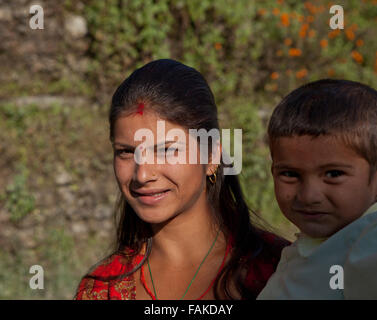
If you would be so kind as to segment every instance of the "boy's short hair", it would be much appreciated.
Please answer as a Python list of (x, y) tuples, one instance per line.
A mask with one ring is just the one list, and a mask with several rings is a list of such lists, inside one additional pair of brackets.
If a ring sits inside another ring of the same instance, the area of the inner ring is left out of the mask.
[(268, 133), (270, 148), (272, 152), (272, 145), (277, 138), (282, 137), (309, 135), (315, 137), (322, 135), (332, 135), (339, 138), (348, 146), (369, 162), (371, 169), (371, 173), (377, 170), (377, 91), (366, 85), (354, 81), (342, 80), (324, 79), (303, 85), (290, 93), (276, 107), (271, 117), (268, 128)]

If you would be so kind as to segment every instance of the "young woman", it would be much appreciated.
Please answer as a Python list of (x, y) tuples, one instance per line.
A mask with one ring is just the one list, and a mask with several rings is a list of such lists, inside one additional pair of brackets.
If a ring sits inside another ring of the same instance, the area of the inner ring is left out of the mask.
[[(212, 161), (221, 154), (221, 144), (209, 145), (209, 158), (207, 163), (189, 161), (190, 143), (182, 143), (176, 139), (166, 139), (160, 132), (162, 122), (166, 131), (175, 130), (181, 132), (186, 142), (191, 140), (189, 129), (219, 129), (216, 106), (213, 95), (206, 81), (198, 71), (173, 60), (164, 59), (151, 62), (133, 72), (119, 87), (114, 94), (109, 115), (110, 137), (114, 150), (114, 171), (121, 194), (118, 204), (120, 216), (117, 233), (117, 247), (114, 253), (96, 265), (81, 280), (75, 298), (82, 299), (255, 299), (274, 270), (280, 258), (280, 252), (287, 242), (252, 225), (250, 221), (250, 211), (245, 201), (236, 175), (224, 175), (224, 164), (221, 157), (220, 162)], [(150, 133), (154, 140), (142, 143), (136, 138), (140, 129)], [(148, 151), (153, 150), (153, 161), (136, 161)], [(187, 161), (174, 163), (168, 159), (176, 156), (182, 151)], [(200, 158), (199, 140), (195, 140), (196, 158)]]

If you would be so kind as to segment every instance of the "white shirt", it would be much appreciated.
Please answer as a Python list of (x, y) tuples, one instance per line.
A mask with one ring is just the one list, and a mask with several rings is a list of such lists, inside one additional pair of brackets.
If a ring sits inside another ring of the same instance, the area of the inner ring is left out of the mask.
[[(301, 233), (293, 244), (283, 249), (280, 261), (275, 272), (271, 277), (257, 299), (260, 300), (275, 299), (377, 299), (377, 202), (360, 217), (327, 239), (315, 239)], [(329, 271), (332, 266), (336, 270)]]

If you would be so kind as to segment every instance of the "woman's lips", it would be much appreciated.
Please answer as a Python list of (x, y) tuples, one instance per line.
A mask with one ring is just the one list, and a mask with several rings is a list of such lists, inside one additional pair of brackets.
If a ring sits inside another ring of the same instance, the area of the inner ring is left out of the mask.
[(153, 205), (158, 203), (168, 196), (168, 195), (170, 191), (169, 189), (167, 190), (151, 190), (135, 191), (131, 191), (132, 195), (136, 198), (142, 203), (146, 205)]

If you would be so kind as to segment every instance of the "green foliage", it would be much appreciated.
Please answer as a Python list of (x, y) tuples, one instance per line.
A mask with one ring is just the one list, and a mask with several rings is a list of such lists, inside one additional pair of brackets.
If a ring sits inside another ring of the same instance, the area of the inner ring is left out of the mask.
[[(0, 247), (0, 299), (72, 299), (78, 284), (81, 278), (89, 267), (98, 261), (99, 257), (103, 257), (106, 248), (103, 240), (93, 237), (89, 238), (85, 244), (85, 248), (78, 243), (75, 243), (73, 238), (69, 232), (60, 227), (49, 226), (45, 228), (42, 240), (35, 236), (33, 241), (38, 241), (39, 244), (35, 250), (27, 250), (18, 245), (18, 249), (12, 254)], [(40, 265), (44, 271), (44, 290), (32, 290), (29, 285), (30, 278), (34, 275), (29, 273), (30, 267), (35, 264)]]
[(9, 129), (16, 129), (18, 136), (21, 136), (24, 132), (27, 125), (27, 120), (33, 117), (37, 113), (39, 109), (36, 105), (32, 105), (19, 107), (11, 103), (7, 103), (3, 104), (0, 104), (0, 116), (2, 120), (5, 120), (5, 123)]
[(35, 200), (33, 196), (29, 191), (27, 187), (27, 180), (29, 173), (25, 166), (20, 165), (18, 169), (19, 173), (15, 175), (12, 183), (7, 186), (5, 193), (1, 195), (1, 200), (5, 200), (5, 208), (9, 211), (10, 215), (10, 220), (13, 222), (17, 222), (33, 211), (35, 207)]
[[(283, 96), (303, 83), (322, 78), (344, 78), (364, 82), (377, 88), (377, 43), (374, 35), (377, 13), (376, 0), (353, 0), (336, 2), (344, 7), (345, 30), (334, 31), (329, 28), (329, 0), (296, 1), (292, 0), (249, 1), (243, 0), (104, 0), (65, 0), (64, 5), (66, 11), (84, 15), (88, 24), (89, 50), (85, 53), (90, 62), (85, 76), (79, 73), (46, 82), (34, 76), (32, 82), (10, 81), (0, 88), (0, 99), (47, 94), (100, 96), (108, 102), (109, 96), (124, 78), (137, 68), (154, 59), (173, 58), (198, 69), (205, 77), (213, 90), (218, 106), (222, 128), (241, 128), (243, 132), (243, 162), (241, 181), (249, 206), (286, 236), (292, 235), (294, 230), (280, 213), (274, 197), (269, 155), (265, 134), (268, 116)], [(6, 208), (15, 226), (28, 216), (36, 207), (30, 184), (40, 180), (48, 181), (53, 189), (56, 165), (61, 163), (72, 176), (80, 179), (111, 165), (111, 149), (108, 144), (105, 111), (99, 116), (91, 107), (81, 108), (56, 104), (42, 110), (37, 105), (17, 106), (12, 103), (1, 103), (0, 108), (0, 150), (5, 163), (11, 162), (5, 169), (12, 172), (10, 183), (0, 193), (1, 208)], [(40, 238), (33, 239), (39, 244), (34, 251), (20, 250), (13, 252), (0, 248), (0, 298), (59, 298), (70, 299), (81, 276), (89, 266), (98, 261), (104, 242), (92, 239), (81, 248), (69, 232), (60, 227), (49, 226)], [(42, 264), (46, 273), (46, 290), (39, 292), (30, 290), (28, 268), (34, 264)], [(75, 181), (72, 190), (81, 188)]]
[[(305, 81), (327, 77), (342, 77), (358, 80), (372, 85), (376, 84), (375, 69), (377, 44), (374, 40), (373, 28), (377, 10), (374, 1), (340, 1), (345, 13), (345, 29), (333, 33), (329, 26), (330, 15), (329, 8), (332, 2), (328, 0), (300, 1), (241, 1), (237, 0), (199, 1), (165, 0), (161, 1), (119, 0), (100, 1), (86, 0), (84, 10), (88, 22), (91, 41), (90, 51), (93, 57), (91, 74), (100, 82), (105, 83), (113, 89), (124, 77), (137, 67), (151, 60), (161, 58), (174, 58), (200, 70), (209, 81), (217, 99), (221, 101), (230, 95), (234, 96), (253, 97), (256, 93), (260, 95), (279, 96), (283, 95)], [(294, 54), (291, 50), (299, 50)]]
[[(377, 9), (374, 1), (340, 1), (336, 4), (343, 5), (345, 17), (345, 29), (336, 31), (332, 30), (329, 25), (331, 0), (298, 1), (294, 0), (249, 1), (229, 0), (192, 0), (188, 1), (176, 0), (151, 1), (129, 0), (112, 0), (106, 1), (86, 0), (83, 12), (87, 19), (91, 43), (89, 50), (93, 58), (90, 73), (94, 81), (106, 90), (113, 92), (120, 82), (136, 68), (152, 60), (162, 58), (173, 58), (198, 69), (208, 81), (214, 93), (220, 112), (225, 120), (222, 124), (225, 128), (243, 128), (244, 142), (242, 179), (245, 192), (251, 206), (272, 221), (284, 224), (274, 199), (269, 164), (269, 154), (265, 141), (266, 119), (280, 99), (290, 91), (306, 82), (323, 78), (346, 78), (377, 86), (377, 45), (373, 34)], [(261, 114), (265, 117), (262, 123)]]

